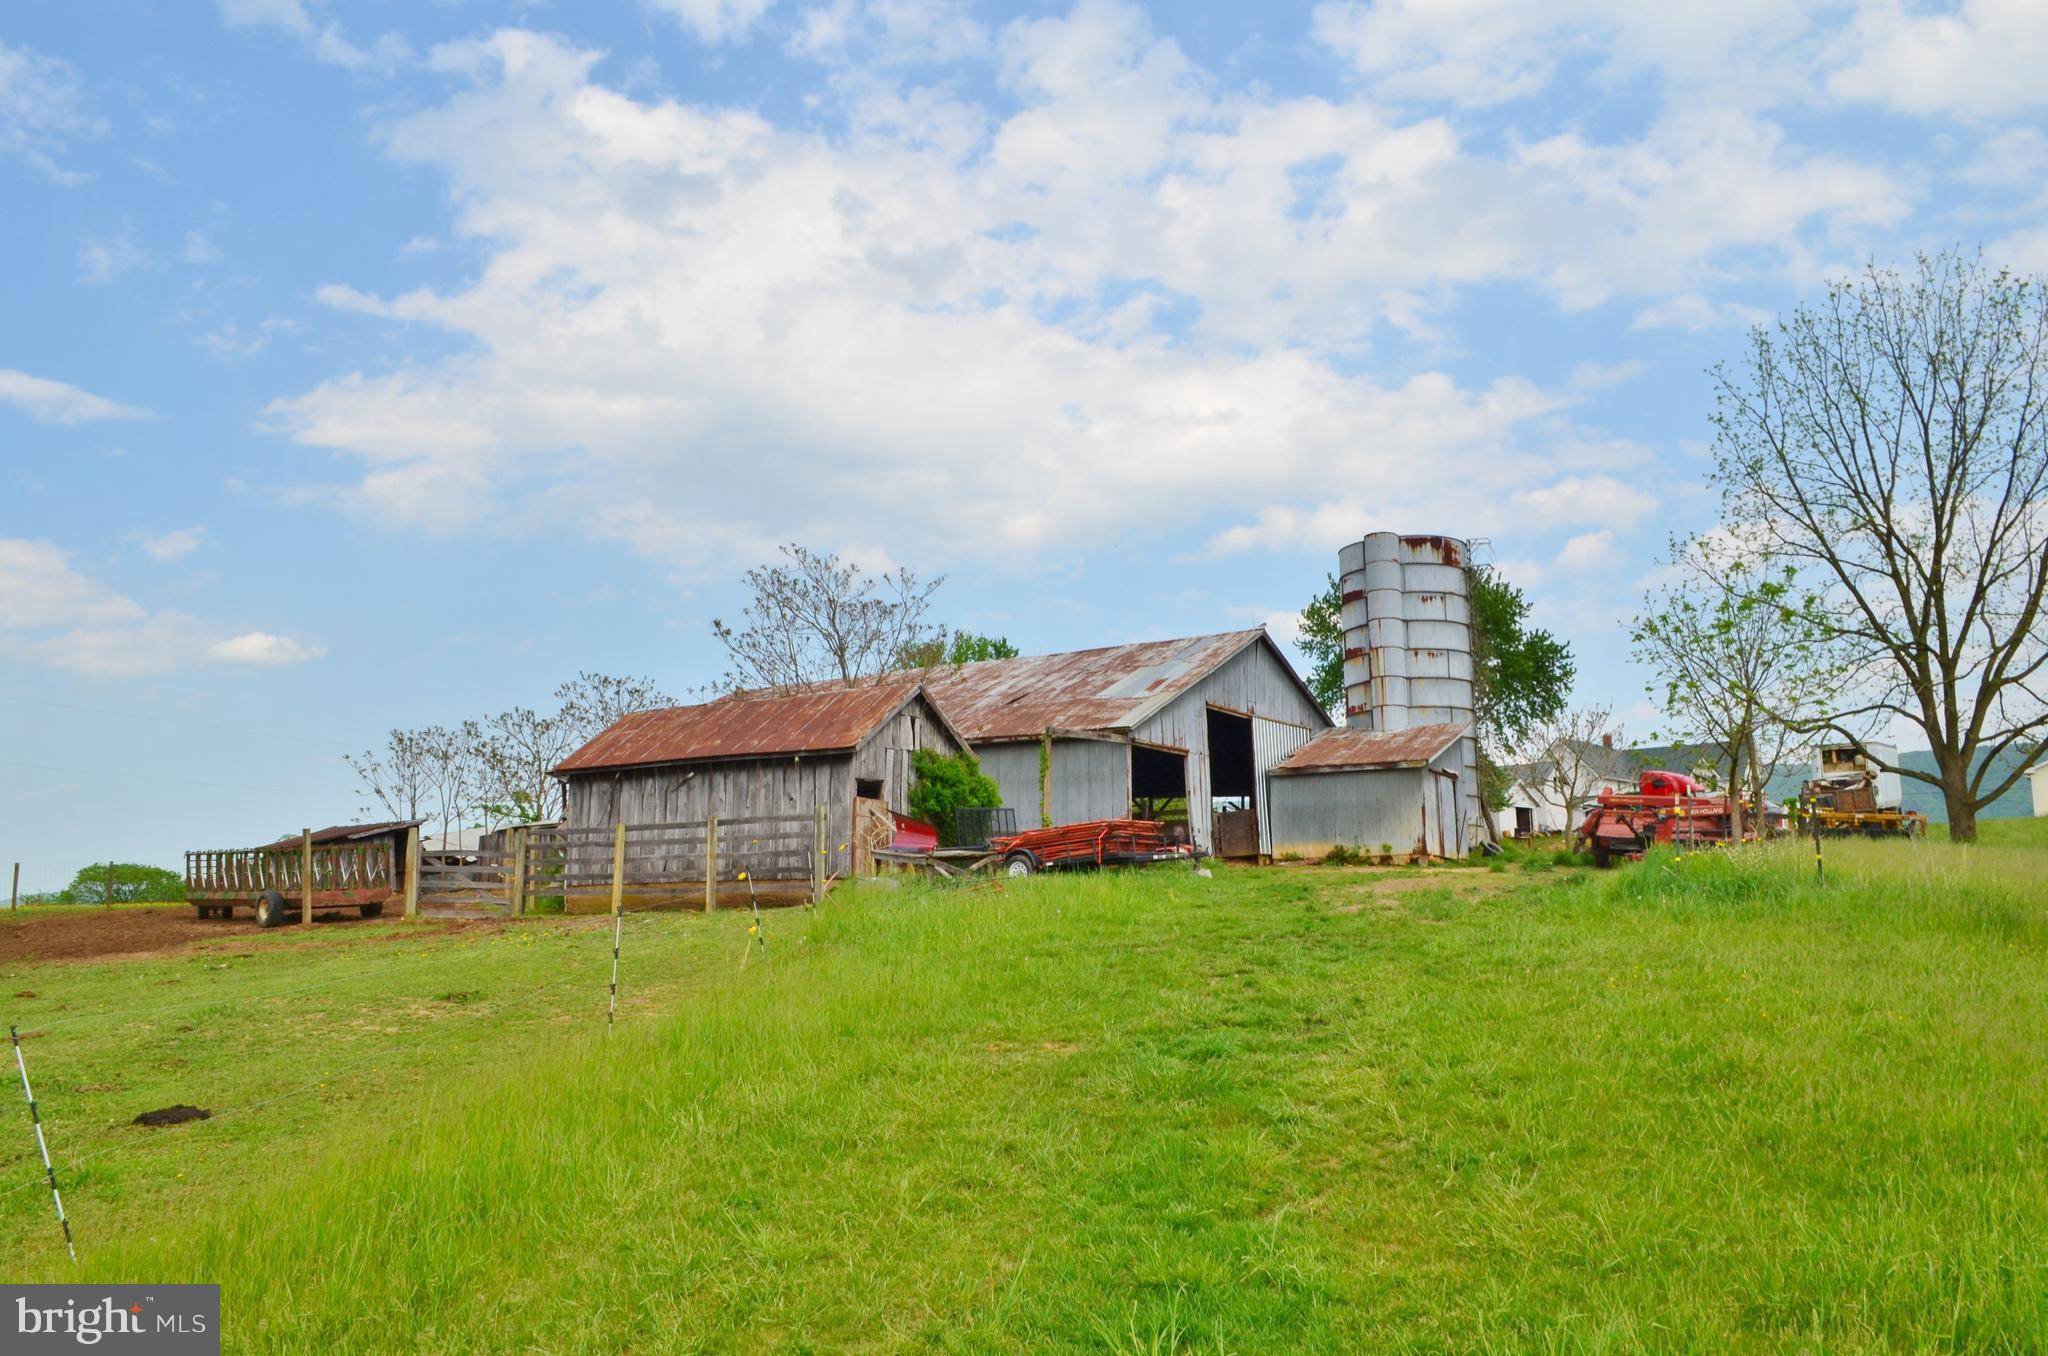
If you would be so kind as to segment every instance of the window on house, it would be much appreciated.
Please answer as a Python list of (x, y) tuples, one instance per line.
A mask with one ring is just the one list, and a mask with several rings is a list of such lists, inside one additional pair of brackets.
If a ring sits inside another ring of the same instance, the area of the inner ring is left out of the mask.
[(856, 783), (856, 795), (861, 798), (874, 799), (883, 799), (883, 780), (878, 778), (857, 778)]

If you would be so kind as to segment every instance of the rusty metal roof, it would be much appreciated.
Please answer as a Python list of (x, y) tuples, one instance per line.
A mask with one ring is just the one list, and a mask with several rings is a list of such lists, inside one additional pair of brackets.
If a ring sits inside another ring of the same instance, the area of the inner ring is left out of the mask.
[(1324, 731), (1273, 768), (1276, 773), (1336, 771), (1424, 767), (1451, 747), (1470, 727), (1464, 722), (1422, 725), (1394, 731), (1375, 731), (1354, 727), (1340, 727)]
[(937, 667), (925, 673), (925, 686), (933, 702), (969, 740), (977, 743), (1040, 738), (1046, 731), (1123, 731), (1131, 728), (1249, 646), (1267, 638), (1262, 628), (1209, 635)]
[(850, 752), (920, 692), (921, 684), (915, 680), (814, 688), (788, 694), (734, 696), (699, 705), (658, 709), (625, 715), (553, 769), (563, 773), (656, 764), (812, 753)]
[[(335, 826), (313, 831), (310, 838), (313, 843), (320, 844), (352, 840), (405, 830), (424, 824), (425, 819), (413, 819)], [(277, 843), (298, 843), (302, 841), (302, 835), (294, 833), (279, 837)]]

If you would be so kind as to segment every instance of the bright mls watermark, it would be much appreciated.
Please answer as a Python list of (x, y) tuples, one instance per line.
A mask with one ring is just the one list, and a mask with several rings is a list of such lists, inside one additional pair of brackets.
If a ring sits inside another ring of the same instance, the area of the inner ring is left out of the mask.
[(220, 1298), (218, 1285), (0, 1285), (0, 1334), (12, 1334), (0, 1347), (9, 1356), (30, 1356), (88, 1348), (97, 1352), (150, 1353), (154, 1356), (217, 1356), (220, 1350)]

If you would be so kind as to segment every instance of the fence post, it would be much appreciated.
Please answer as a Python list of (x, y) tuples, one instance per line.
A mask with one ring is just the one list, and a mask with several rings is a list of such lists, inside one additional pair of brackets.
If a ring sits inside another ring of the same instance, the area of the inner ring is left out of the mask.
[(64, 1212), (37, 1105), (30, 1085), (17, 1027), (10, 1025), (10, 1035), (26, 1100), (31, 1113), (32, 1123), (51, 1192), (56, 1213), (61, 1225), (72, 1262), (77, 1262), (71, 1226)]
[(309, 828), (302, 830), (301, 853), (301, 922), (309, 927), (313, 920), (313, 847)]
[(814, 838), (811, 858), (812, 902), (814, 906), (822, 901), (824, 891), (827, 826), (827, 808), (821, 803), (814, 807)]
[(706, 826), (704, 911), (708, 914), (715, 909), (718, 866), (718, 818), (714, 815), (707, 817)]
[(617, 997), (626, 847), (626, 826), (621, 822), (615, 828), (612, 869), (612, 909), (614, 917), (614, 939), (608, 1011), (608, 1027), (614, 1023)]
[(10, 897), (10, 910), (18, 908), (20, 864), (17, 860), (13, 865), (12, 882)]
[(515, 918), (522, 917), (526, 911), (527, 872), (526, 867), (526, 847), (527, 829), (523, 826), (508, 827), (506, 841), (512, 856), (510, 882), (509, 914)]
[(408, 829), (405, 847), (403, 912), (406, 917), (410, 918), (418, 916), (419, 896), (419, 876), (422, 856), (419, 827), (416, 823)]
[(103, 900), (103, 907), (110, 907), (113, 901), (115, 885), (115, 877), (114, 864), (111, 857), (107, 864), (105, 894)]

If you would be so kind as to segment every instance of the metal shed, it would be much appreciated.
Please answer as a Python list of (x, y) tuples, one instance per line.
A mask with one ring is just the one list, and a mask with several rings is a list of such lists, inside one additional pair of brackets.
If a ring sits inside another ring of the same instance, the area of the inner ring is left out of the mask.
[(1274, 854), (1319, 858), (1337, 847), (1404, 856), (1462, 858), (1469, 849), (1461, 743), (1471, 728), (1461, 721), (1381, 731), (1347, 727), (1329, 730), (1300, 748), (1272, 770), (1271, 791)]
[(571, 831), (623, 824), (658, 824), (809, 813), (818, 805), (826, 806), (828, 871), (848, 874), (855, 797), (872, 798), (903, 814), (914, 779), (911, 754), (921, 748), (952, 754), (967, 745), (916, 679), (814, 689), (779, 695), (753, 695), (631, 714), (614, 723), (554, 769), (565, 784), (565, 827)]
[[(1250, 857), (1272, 854), (1267, 773), (1331, 724), (1329, 717), (1263, 628), (961, 665), (932, 670), (925, 678), (927, 692), (966, 738), (1022, 825), (1058, 824), (1129, 815), (1135, 805), (1184, 803), (1190, 840), (1220, 855)], [(1218, 801), (1232, 807), (1218, 816)]]

